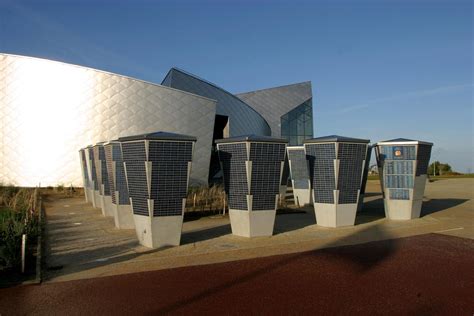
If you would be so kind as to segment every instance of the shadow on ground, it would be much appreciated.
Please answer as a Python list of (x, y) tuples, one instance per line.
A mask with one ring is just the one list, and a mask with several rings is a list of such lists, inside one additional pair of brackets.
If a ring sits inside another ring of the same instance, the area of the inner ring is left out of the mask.
[(183, 232), (181, 238), (181, 245), (183, 245), (198, 242), (212, 239), (217, 238), (221, 236), (227, 235), (232, 233), (230, 224), (223, 225), (189, 232)]
[(446, 199), (432, 199), (423, 202), (422, 207), (421, 213), (421, 217), (448, 209), (469, 201), (468, 199), (457, 199), (450, 198)]
[[(391, 239), (390, 235), (377, 225), (374, 225), (350, 235), (342, 238), (332, 243), (327, 244), (325, 249), (281, 256), (282, 259), (268, 264), (243, 276), (233, 280), (202, 291), (193, 296), (176, 302), (156, 311), (157, 314), (165, 314), (174, 312), (185, 306), (224, 291), (239, 284), (251, 282), (263, 275), (274, 271), (294, 262), (302, 259), (308, 256), (322, 256), (331, 258), (336, 263), (347, 265), (347, 269), (351, 269), (356, 273), (363, 274), (369, 270), (377, 266), (389, 258), (394, 253), (397, 248), (397, 239)], [(385, 240), (385, 243), (375, 242), (370, 242), (373, 249), (369, 255), (361, 253), (358, 248), (347, 246), (339, 246), (358, 240), (367, 235), (377, 235), (380, 240)]]

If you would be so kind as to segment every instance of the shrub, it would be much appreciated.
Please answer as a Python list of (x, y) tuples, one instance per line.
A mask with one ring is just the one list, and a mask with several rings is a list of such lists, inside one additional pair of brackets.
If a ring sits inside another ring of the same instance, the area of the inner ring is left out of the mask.
[(224, 206), (225, 193), (223, 187), (220, 185), (214, 185), (210, 187), (206, 186), (194, 186), (189, 188), (188, 192), (187, 201), (186, 205), (188, 210), (202, 210), (200, 211), (209, 210), (211, 211), (216, 210), (222, 210)]
[(3, 206), (0, 204), (0, 270), (17, 266), (21, 263), (21, 243), (22, 235), (26, 234), (28, 239), (26, 244), (32, 244), (36, 239), (38, 235), (38, 219), (37, 214), (34, 210), (34, 201), (35, 199), (33, 190), (21, 189), (16, 188), (14, 189), (2, 187)]

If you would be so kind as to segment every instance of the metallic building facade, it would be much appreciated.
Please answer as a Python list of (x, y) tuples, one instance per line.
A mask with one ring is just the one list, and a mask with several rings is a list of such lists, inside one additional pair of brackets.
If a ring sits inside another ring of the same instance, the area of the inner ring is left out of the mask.
[(205, 80), (177, 68), (172, 68), (161, 84), (174, 88), (217, 100), (217, 105), (216, 114), (229, 117), (229, 132), (228, 137), (232, 137), (247, 134), (252, 134), (266, 136), (271, 136), (271, 131), (270, 126), (261, 114), (234, 95), (215, 85)]
[(179, 90), (93, 69), (37, 58), (0, 54), (0, 182), (23, 186), (50, 185), (55, 186), (59, 184), (82, 186), (82, 181), (79, 158), (77, 154), (78, 149), (98, 142), (116, 139), (123, 136), (153, 132), (162, 130), (192, 135), (198, 138), (195, 148), (195, 158), (190, 181), (207, 182), (211, 146), (216, 108), (216, 101)]
[(311, 83), (310, 81), (278, 87), (237, 94), (239, 98), (248, 104), (261, 114), (269, 124), (271, 129), (271, 136), (284, 138), (288, 140), (290, 145), (302, 145), (304, 139), (309, 139), (313, 137), (312, 92)]
[[(217, 171), (212, 169), (216, 158), (214, 139), (250, 134), (265, 136), (280, 135), (278, 124), (271, 120), (288, 112), (311, 99), (311, 84), (306, 83), (277, 88), (278, 95), (263, 107), (251, 97), (247, 103), (242, 95), (237, 96), (196, 76), (175, 68), (170, 70), (161, 85), (85, 67), (37, 58), (0, 53), (0, 183), (27, 186), (83, 185), (78, 150), (87, 146), (125, 136), (162, 131), (191, 135), (197, 137), (190, 183), (207, 183)], [(47, 148), (47, 154), (42, 153)]]

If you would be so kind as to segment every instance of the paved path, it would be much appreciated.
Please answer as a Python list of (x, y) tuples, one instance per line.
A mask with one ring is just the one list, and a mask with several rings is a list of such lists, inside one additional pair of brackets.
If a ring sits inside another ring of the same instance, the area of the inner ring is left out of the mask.
[(335, 228), (325, 228), (315, 225), (314, 213), (311, 207), (304, 208), (307, 213), (277, 215), (274, 236), (248, 239), (231, 235), (228, 217), (207, 217), (183, 223), (182, 246), (156, 250), (150, 250), (138, 245), (134, 230), (115, 230), (112, 218), (104, 218), (99, 210), (86, 203), (80, 198), (52, 199), (46, 202), (47, 226), (47, 266), (44, 277), (47, 282), (63, 281), (169, 268), (221, 262), (306, 251), (331, 247), (404, 237), (435, 232), (468, 238), (474, 238), (474, 216), (473, 205), (474, 179), (458, 179), (454, 180), (444, 180), (428, 183), (422, 218), (409, 221), (391, 221), (384, 218), (383, 204), (378, 181), (369, 181), (364, 210), (357, 217), (357, 225), (353, 227)]
[(412, 315), (472, 315), (474, 308), (474, 275), (471, 270), (474, 265), (474, 240), (436, 234), (429, 234), (412, 237), (374, 242), (350, 246), (332, 248), (309, 252), (214, 264), (138, 273), (83, 280), (47, 283), (36, 286), (20, 286), (8, 289), (0, 289), (0, 315), (95, 315), (192, 314), (268, 315), (279, 314), (336, 314), (351, 315), (355, 314)]

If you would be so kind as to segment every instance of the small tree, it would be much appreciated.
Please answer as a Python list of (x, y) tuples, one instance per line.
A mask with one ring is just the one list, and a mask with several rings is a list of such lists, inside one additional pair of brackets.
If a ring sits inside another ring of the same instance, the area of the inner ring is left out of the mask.
[(439, 175), (448, 174), (453, 172), (452, 167), (447, 163), (442, 163), (438, 161), (434, 161), (436, 162), (431, 163), (428, 168), (428, 174), (431, 175)]

